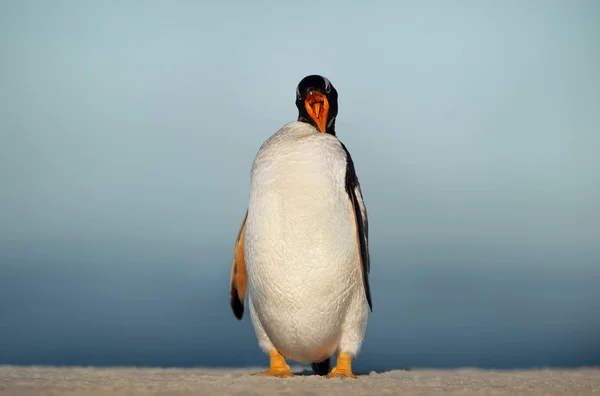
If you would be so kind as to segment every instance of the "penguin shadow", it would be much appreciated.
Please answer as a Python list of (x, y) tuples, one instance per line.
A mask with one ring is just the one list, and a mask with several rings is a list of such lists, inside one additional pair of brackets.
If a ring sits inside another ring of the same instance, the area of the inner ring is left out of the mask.
[[(366, 370), (354, 370), (354, 374), (358, 377), (368, 376), (373, 373), (376, 374), (381, 374), (386, 373), (390, 371), (411, 371), (411, 368), (396, 368), (392, 369), (388, 369)], [(319, 376), (313, 372), (312, 369), (306, 369), (306, 368), (301, 371), (293, 371), (294, 376), (302, 377)]]

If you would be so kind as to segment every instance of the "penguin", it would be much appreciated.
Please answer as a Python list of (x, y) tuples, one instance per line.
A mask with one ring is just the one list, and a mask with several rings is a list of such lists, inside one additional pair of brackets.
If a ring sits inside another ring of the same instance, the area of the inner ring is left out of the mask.
[[(368, 316), (372, 309), (369, 279), (370, 268), (367, 211), (351, 155), (336, 135), (335, 123), (338, 112), (338, 92), (328, 79), (319, 75), (308, 75), (300, 81), (296, 89), (297, 120), (283, 126), (262, 144), (252, 163), (248, 206), (235, 242), (230, 279), (230, 304), (236, 318), (242, 320), (246, 298), (251, 320), (260, 347), (270, 358), (270, 369), (252, 375), (285, 377), (293, 376), (286, 359), (310, 365), (317, 376), (357, 378), (352, 369), (352, 361), (360, 351), (366, 330)], [(336, 366), (330, 370), (331, 358), (337, 352)]]

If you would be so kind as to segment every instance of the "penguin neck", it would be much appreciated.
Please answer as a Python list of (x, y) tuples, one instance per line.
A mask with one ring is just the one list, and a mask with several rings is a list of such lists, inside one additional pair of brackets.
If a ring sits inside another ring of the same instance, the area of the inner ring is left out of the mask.
[[(335, 136), (336, 136), (335, 125), (335, 117), (334, 119), (329, 121), (326, 127), (325, 133)], [(302, 122), (309, 124), (318, 130), (318, 128), (315, 122), (310, 117), (304, 116), (300, 114), (297, 120), (297, 121)]]

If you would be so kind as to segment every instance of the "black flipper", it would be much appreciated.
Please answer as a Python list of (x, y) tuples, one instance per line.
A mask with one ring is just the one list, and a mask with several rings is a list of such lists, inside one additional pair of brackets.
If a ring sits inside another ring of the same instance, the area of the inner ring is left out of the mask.
[(236, 240), (235, 245), (230, 276), (230, 281), (229, 298), (231, 307), (235, 316), (238, 320), (242, 319), (244, 312), (244, 301), (246, 293), (247, 283), (247, 274), (244, 253), (245, 226), (248, 213), (247, 210), (241, 226)]
[(331, 358), (328, 358), (324, 360), (325, 361), (315, 363), (311, 363), (311, 367), (315, 375), (323, 376), (328, 375), (331, 367)]
[(366, 209), (363, 199), (362, 194), (352, 158), (349, 152), (346, 148), (344, 144), (339, 141), (346, 154), (347, 163), (345, 185), (346, 190), (353, 208), (357, 226), (357, 233), (360, 250), (364, 287), (366, 296), (369, 307), (372, 312), (372, 303), (369, 280), (370, 266), (370, 261), (368, 243), (368, 221)]

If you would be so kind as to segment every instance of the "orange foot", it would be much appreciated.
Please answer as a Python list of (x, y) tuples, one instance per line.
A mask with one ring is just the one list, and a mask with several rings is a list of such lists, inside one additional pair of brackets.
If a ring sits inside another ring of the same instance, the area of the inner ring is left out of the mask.
[(251, 375), (256, 376), (260, 375), (261, 376), (284, 377), (289, 377), (293, 376), (289, 365), (286, 364), (285, 359), (277, 350), (274, 350), (269, 353), (270, 361), (270, 368), (266, 371), (254, 373)]
[(342, 377), (357, 378), (357, 376), (353, 374), (351, 367), (351, 357), (348, 353), (340, 352), (338, 355), (336, 367), (333, 368), (331, 372), (327, 377), (328, 378)]

